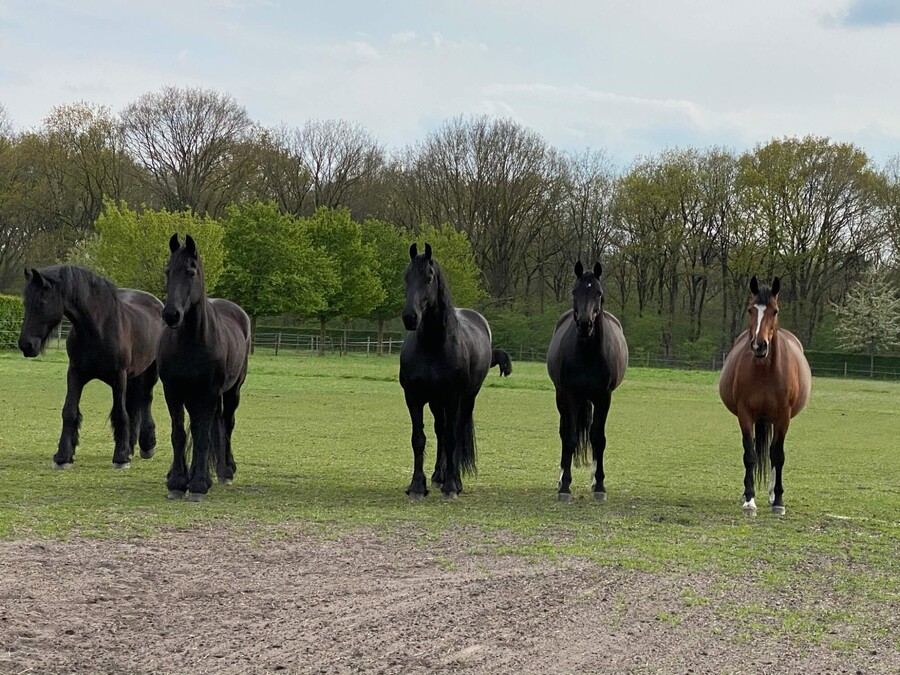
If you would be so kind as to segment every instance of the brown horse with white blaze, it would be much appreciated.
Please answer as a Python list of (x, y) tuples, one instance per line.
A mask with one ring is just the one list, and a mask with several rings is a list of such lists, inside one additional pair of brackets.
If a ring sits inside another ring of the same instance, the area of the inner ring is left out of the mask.
[(773, 515), (784, 515), (782, 472), (785, 459), (784, 442), (791, 421), (805, 406), (811, 393), (811, 371), (800, 342), (794, 334), (778, 327), (778, 296), (781, 281), (775, 276), (771, 287), (763, 286), (754, 275), (750, 282), (751, 295), (748, 306), (749, 328), (738, 337), (726, 359), (719, 380), (719, 393), (724, 404), (738, 419), (743, 441), (745, 474), (742, 507), (746, 515), (756, 515), (754, 473), (760, 484), (765, 484), (771, 460), (772, 476), (769, 485), (769, 501)]

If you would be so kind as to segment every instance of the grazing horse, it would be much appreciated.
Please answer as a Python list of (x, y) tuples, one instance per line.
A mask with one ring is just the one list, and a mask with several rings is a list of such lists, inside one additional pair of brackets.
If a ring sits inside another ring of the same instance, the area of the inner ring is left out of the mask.
[(559, 501), (571, 501), (571, 467), (573, 455), (578, 465), (587, 457), (588, 440), (593, 450), (592, 492), (596, 500), (606, 500), (604, 481), (603, 456), (606, 445), (605, 427), (613, 391), (623, 380), (628, 361), (628, 348), (620, 323), (614, 316), (603, 309), (604, 295), (601, 278), (602, 266), (596, 262), (592, 271), (585, 271), (579, 260), (575, 266), (576, 283), (573, 292), (573, 308), (564, 313), (557, 322), (547, 355), (548, 373), (556, 388), (556, 403), (560, 418), (559, 430), (562, 446), (558, 492)]
[(756, 515), (754, 472), (760, 485), (764, 485), (769, 471), (769, 457), (774, 470), (769, 485), (769, 501), (773, 515), (784, 515), (782, 472), (785, 458), (784, 443), (791, 419), (805, 407), (811, 393), (811, 371), (800, 342), (794, 334), (778, 327), (778, 295), (781, 280), (775, 277), (770, 288), (760, 284), (754, 275), (750, 282), (751, 295), (748, 306), (749, 328), (738, 337), (724, 363), (719, 382), (720, 397), (730, 412), (738, 417), (743, 442), (745, 474), (742, 507), (746, 515)]
[(119, 289), (110, 281), (88, 270), (68, 265), (25, 270), (26, 284), (23, 293), (25, 315), (18, 342), (24, 357), (35, 357), (43, 351), (54, 328), (60, 324), (64, 316), (72, 323), (65, 347), (69, 357), (66, 398), (62, 411), (63, 424), (57, 452), (53, 458), (54, 468), (63, 469), (73, 466), (82, 418), (79, 406), (84, 385), (97, 378), (112, 388), (113, 404), (110, 416), (115, 444), (112, 462), (115, 469), (128, 468), (136, 443), (140, 445), (140, 456), (145, 459), (153, 456), (156, 444), (155, 426), (151, 413), (153, 388), (157, 380), (156, 349), (163, 326), (161, 319), (162, 303), (154, 296), (139, 290)]
[(441, 267), (433, 257), (430, 244), (426, 244), (424, 253), (419, 255), (414, 242), (409, 249), (411, 261), (405, 273), (406, 301), (402, 316), (405, 328), (409, 331), (401, 349), (399, 377), (411, 419), (414, 468), (412, 480), (406, 492), (414, 502), (428, 495), (423, 465), (426, 440), (423, 421), (424, 406), (428, 404), (433, 414), (437, 448), (435, 469), (431, 479), (433, 488), (439, 486), (445, 498), (454, 500), (462, 490), (461, 473), (474, 473), (476, 461), (473, 413), (476, 398), (490, 368), (496, 363), (506, 375), (512, 370), (509, 355), (502, 350), (492, 350), (490, 329), (485, 317), (473, 310), (453, 307), (449, 286)]
[[(236, 471), (231, 445), (236, 410), (240, 401), (240, 389), (246, 377), (250, 347), (250, 319), (243, 309), (228, 300), (207, 297), (202, 262), (194, 241), (188, 234), (182, 247), (175, 233), (170, 239), (170, 257), (166, 270), (166, 303), (161, 316), (169, 329), (165, 330), (159, 344), (159, 372), (172, 422), (173, 462), (167, 476), (168, 499), (180, 499), (189, 491), (189, 501), (202, 501), (211, 484), (209, 469), (214, 467), (219, 483), (231, 483)], [(189, 414), (193, 453), (190, 473), (186, 463), (185, 408)]]

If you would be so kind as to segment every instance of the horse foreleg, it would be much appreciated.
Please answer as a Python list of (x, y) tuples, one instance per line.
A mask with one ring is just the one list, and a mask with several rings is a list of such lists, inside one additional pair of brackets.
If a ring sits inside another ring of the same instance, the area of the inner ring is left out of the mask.
[(446, 469), (446, 459), (444, 453), (444, 432), (445, 418), (444, 411), (441, 405), (431, 402), (430, 407), (434, 420), (434, 429), (437, 447), (434, 471), (431, 478), (431, 487), (441, 489), (444, 482)]
[(769, 501), (772, 513), (781, 517), (786, 513), (783, 501), (783, 491), (782, 476), (785, 459), (784, 444), (790, 418), (775, 425), (774, 436), (770, 451), (772, 467), (772, 474), (769, 487)]
[(743, 461), (745, 469), (744, 486), (744, 492), (742, 498), (742, 509), (747, 516), (756, 516), (756, 510), (754, 480), (753, 474), (757, 460), (753, 432), (755, 421), (750, 414), (740, 409), (738, 417), (742, 435), (743, 452)]
[(590, 431), (590, 438), (593, 454), (592, 489), (594, 498), (599, 501), (603, 501), (607, 498), (604, 483), (605, 475), (603, 467), (603, 458), (606, 445), (605, 427), (611, 402), (611, 394), (607, 391), (605, 394), (592, 400), (594, 406), (592, 423)]
[(208, 492), (212, 482), (210, 476), (209, 467), (212, 443), (216, 442), (213, 438), (213, 434), (219, 434), (220, 416), (216, 414), (217, 402), (213, 399), (200, 402), (188, 407), (188, 412), (190, 416), (190, 428), (193, 445), (193, 452), (188, 481), (189, 500), (194, 501), (201, 501)]
[(460, 413), (460, 400), (454, 397), (444, 403), (444, 446), (445, 468), (445, 479), (442, 485), (441, 490), (445, 499), (456, 499), (462, 488), (460, 465), (460, 454), (457, 446), (460, 439), (457, 433), (458, 429), (458, 420)]
[(139, 376), (128, 381), (126, 391), (126, 411), (128, 415), (129, 447), (129, 454), (133, 455), (134, 449), (138, 442), (138, 435), (142, 414), (142, 408), (141, 404), (143, 396), (143, 378)]
[(130, 444), (131, 431), (126, 403), (127, 389), (127, 373), (122, 369), (116, 375), (112, 382), (112, 397), (113, 403), (110, 415), (115, 445), (112, 463), (114, 468), (119, 469), (129, 468), (133, 448)]
[(572, 480), (571, 468), (577, 445), (577, 412), (578, 406), (575, 398), (557, 390), (556, 395), (556, 403), (560, 417), (559, 428), (559, 434), (561, 441), (561, 451), (560, 472), (558, 486), (558, 500), (562, 502), (571, 501), (572, 497), (570, 487)]
[(79, 442), (79, 431), (82, 418), (79, 406), (82, 393), (85, 383), (79, 373), (70, 366), (67, 372), (67, 392), (62, 412), (62, 430), (59, 441), (57, 452), (53, 458), (55, 469), (67, 468), (73, 464), (75, 451)]
[(142, 395), (140, 400), (141, 414), (139, 439), (140, 455), (141, 459), (148, 459), (154, 456), (156, 447), (155, 423), (152, 416), (153, 389), (158, 379), (156, 364), (154, 362), (141, 377), (141, 389)]
[(179, 499), (183, 497), (187, 489), (188, 479), (186, 460), (186, 447), (187, 437), (184, 425), (184, 409), (183, 402), (167, 389), (165, 389), (165, 397), (171, 421), (171, 441), (173, 449), (173, 460), (167, 476), (167, 487), (168, 491), (167, 498), (172, 499)]
[(405, 398), (411, 420), (412, 428), (411, 443), (413, 452), (414, 466), (412, 480), (406, 492), (411, 500), (417, 501), (427, 496), (428, 492), (426, 485), (424, 470), (424, 452), (426, 441), (423, 418), (425, 402), (406, 391)]

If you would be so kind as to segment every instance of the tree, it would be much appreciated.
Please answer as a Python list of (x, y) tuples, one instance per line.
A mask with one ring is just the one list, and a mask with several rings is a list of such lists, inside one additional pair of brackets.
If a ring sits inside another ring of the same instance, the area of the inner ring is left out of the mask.
[(870, 269), (848, 292), (843, 305), (832, 304), (837, 320), (836, 331), (840, 339), (841, 347), (852, 351), (866, 351), (870, 357), (870, 375), (874, 377), (874, 358), (876, 353), (900, 345), (900, 300), (897, 296), (897, 291), (888, 283), (884, 270)]
[(199, 214), (216, 217), (224, 213), (226, 207), (240, 196), (247, 176), (255, 170), (254, 127), (245, 109), (231, 96), (204, 89), (166, 87), (158, 92), (146, 94), (125, 108), (122, 114), (123, 131), (127, 149), (144, 170), (142, 175), (146, 184), (162, 206), (172, 211), (188, 208)]
[(139, 213), (128, 208), (124, 202), (119, 205), (107, 200), (96, 224), (96, 236), (78, 251), (80, 259), (121, 286), (145, 290), (161, 298), (165, 296), (165, 269), (169, 256), (168, 242), (173, 233), (190, 234), (195, 240), (203, 262), (207, 292), (213, 292), (223, 271), (223, 228), (218, 222), (208, 217), (201, 217), (188, 210), (175, 212), (147, 210)]
[(326, 294), (337, 282), (336, 273), (327, 255), (312, 245), (303, 223), (291, 216), (280, 213), (275, 202), (230, 206), (224, 228), (225, 269), (218, 285), (219, 293), (242, 306), (251, 318), (252, 333), (255, 338), (258, 316), (286, 314), (305, 316), (313, 315), (326, 309)]
[(351, 219), (349, 210), (323, 207), (305, 221), (311, 243), (326, 254), (336, 275), (336, 284), (326, 289), (324, 307), (316, 313), (320, 321), (320, 353), (324, 354), (326, 325), (329, 320), (340, 317), (346, 321), (367, 315), (384, 299), (385, 294), (377, 274), (377, 261), (374, 247), (363, 242), (360, 225)]
[(371, 318), (377, 322), (377, 352), (380, 356), (383, 352), (383, 338), (385, 322), (400, 315), (405, 302), (405, 289), (404, 274), (409, 264), (409, 252), (410, 237), (394, 225), (383, 221), (368, 219), (362, 223), (362, 241), (374, 248), (377, 262), (376, 272), (384, 292), (384, 299), (371, 311)]

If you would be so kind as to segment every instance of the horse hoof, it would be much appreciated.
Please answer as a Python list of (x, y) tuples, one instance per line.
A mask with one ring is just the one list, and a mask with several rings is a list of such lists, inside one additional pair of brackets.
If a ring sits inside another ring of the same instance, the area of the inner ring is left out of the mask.
[(169, 490), (166, 497), (169, 500), (178, 500), (182, 499), (185, 495), (185, 491), (177, 490)]
[(772, 505), (771, 510), (772, 514), (776, 516), (781, 517), (785, 515), (786, 511), (784, 506), (780, 506)]
[(454, 491), (450, 491), (442, 494), (445, 501), (449, 501), (456, 500), (458, 497), (458, 492)]
[(140, 452), (140, 457), (143, 459), (148, 459), (152, 458), (155, 454), (156, 450), (154, 447), (149, 450), (145, 450), (141, 449)]
[(187, 501), (192, 502), (202, 502), (205, 498), (206, 495), (203, 493), (189, 493), (186, 498)]
[(127, 462), (119, 463), (113, 462), (113, 469), (119, 470), (128, 469), (132, 466), (131, 465), (130, 461), (125, 461)]
[(425, 493), (421, 493), (410, 492), (408, 495), (410, 502), (418, 502), (422, 501), (425, 497)]
[(66, 463), (54, 463), (51, 468), (54, 470), (67, 470), (73, 468), (74, 464), (70, 462)]
[(593, 492), (594, 499), (597, 501), (601, 502), (605, 502), (607, 499), (607, 495), (605, 492), (597, 491), (598, 492)]
[(557, 495), (557, 500), (562, 503), (568, 503), (573, 501), (573, 495), (570, 493), (559, 492)]
[(218, 478), (217, 481), (220, 484), (226, 485), (230, 485), (233, 483), (233, 479), (229, 478)]

